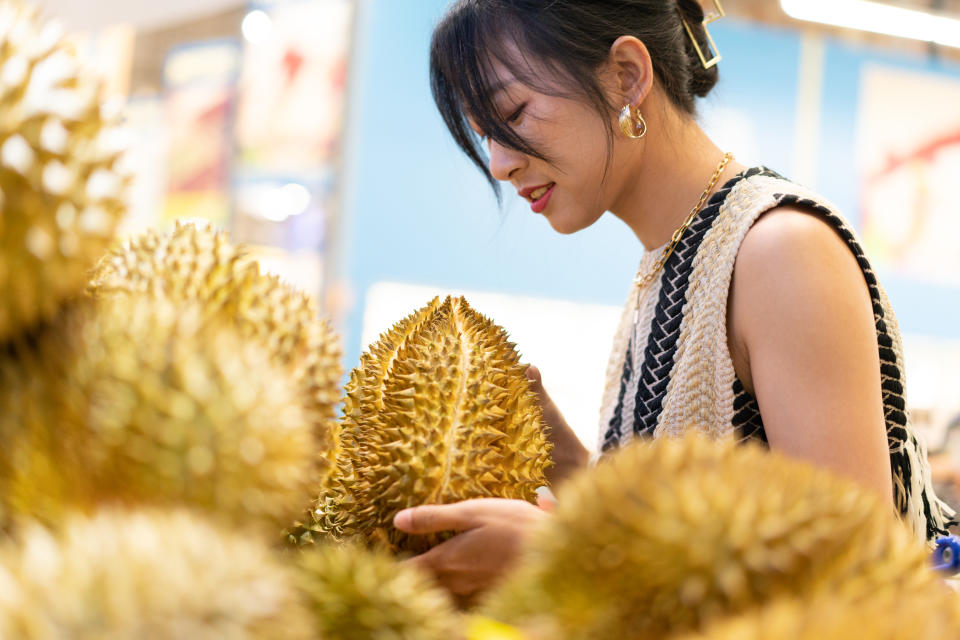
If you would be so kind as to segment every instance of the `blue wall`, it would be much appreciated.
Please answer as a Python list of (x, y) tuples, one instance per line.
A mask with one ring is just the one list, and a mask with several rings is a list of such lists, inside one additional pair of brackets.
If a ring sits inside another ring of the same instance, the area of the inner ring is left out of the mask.
[[(572, 236), (560, 236), (507, 192), (504, 212), (499, 211), (488, 185), (455, 147), (435, 110), (428, 87), (428, 50), (430, 34), (449, 0), (368, 0), (359, 4), (344, 175), (341, 272), (356, 295), (356, 303), (346, 322), (346, 365), (352, 368), (359, 358), (363, 299), (370, 284), (385, 280), (551, 297), (575, 301), (620, 305), (643, 249), (626, 226), (608, 214), (591, 228)], [(794, 32), (761, 27), (728, 19), (710, 28), (722, 52), (721, 81), (709, 103), (749, 112), (763, 163), (788, 175), (792, 172), (800, 39)], [(816, 186), (854, 218), (857, 210), (856, 182), (851, 174), (859, 66), (878, 54), (829, 46), (826, 61), (822, 171)], [(960, 295), (931, 287), (887, 281), (905, 330), (955, 336), (960, 330)]]

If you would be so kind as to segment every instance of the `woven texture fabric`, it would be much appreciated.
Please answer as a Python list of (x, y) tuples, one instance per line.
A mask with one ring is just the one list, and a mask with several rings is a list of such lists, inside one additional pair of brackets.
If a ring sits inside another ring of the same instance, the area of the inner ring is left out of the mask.
[[(727, 301), (737, 254), (746, 234), (761, 215), (779, 206), (796, 206), (815, 213), (837, 230), (860, 265), (873, 302), (882, 378), (882, 393), (891, 461), (891, 473), (896, 509), (919, 537), (930, 540), (944, 533), (954, 513), (936, 498), (931, 485), (925, 446), (911, 428), (905, 402), (905, 380), (901, 339), (893, 311), (854, 232), (832, 205), (816, 194), (785, 179), (768, 169), (759, 166), (736, 176), (714, 194), (665, 265), (658, 282), (629, 297), (615, 338), (608, 369), (600, 423), (600, 451), (609, 453), (635, 437), (679, 436), (693, 429), (712, 436), (767, 442), (758, 403), (736, 376), (727, 338)], [(640, 268), (651, 268), (660, 250), (645, 253)]]

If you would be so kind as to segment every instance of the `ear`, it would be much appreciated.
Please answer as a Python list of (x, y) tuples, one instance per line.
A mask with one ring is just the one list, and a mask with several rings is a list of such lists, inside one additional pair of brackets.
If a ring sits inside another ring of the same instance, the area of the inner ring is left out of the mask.
[(643, 102), (653, 87), (654, 77), (652, 61), (645, 44), (634, 36), (621, 36), (610, 47), (607, 69), (611, 97), (615, 104), (629, 104), (636, 106)]

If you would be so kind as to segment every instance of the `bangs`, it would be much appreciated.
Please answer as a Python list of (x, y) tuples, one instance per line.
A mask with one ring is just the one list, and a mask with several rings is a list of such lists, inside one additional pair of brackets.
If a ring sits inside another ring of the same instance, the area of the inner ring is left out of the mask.
[[(548, 162), (549, 157), (517, 133), (498, 110), (493, 99), (501, 81), (493, 71), (498, 64), (507, 70), (516, 81), (543, 94), (572, 99), (586, 99), (601, 116), (612, 109), (596, 80), (596, 73), (617, 35), (600, 38), (609, 42), (596, 53), (586, 51), (576, 43), (572, 27), (562, 18), (551, 14), (550, 4), (540, 1), (514, 4), (494, 1), (462, 0), (452, 7), (434, 31), (430, 50), (430, 79), (433, 98), (447, 127), (460, 148), (484, 174), (500, 200), (499, 184), (489, 171), (487, 154), (480, 139), (470, 125), (469, 117), (487, 137), (503, 146)], [(566, 18), (575, 23), (585, 21), (591, 8), (573, 3)], [(609, 166), (609, 148), (614, 136), (612, 125), (607, 125)]]
[[(447, 127), (458, 145), (484, 174), (500, 199), (499, 185), (489, 171), (487, 154), (480, 139), (470, 125), (468, 118), (472, 119), (485, 136), (506, 147), (548, 162), (549, 158), (516, 133), (496, 107), (494, 99), (500, 83), (493, 70), (496, 64), (502, 65), (517, 81), (542, 93), (571, 97), (544, 82), (544, 76), (569, 78), (570, 73), (545, 52), (541, 55), (533, 45), (537, 34), (531, 34), (529, 25), (520, 30), (515, 25), (531, 22), (510, 14), (508, 7), (501, 6), (499, 11), (478, 7), (477, 3), (467, 0), (454, 6), (434, 31), (430, 56), (431, 88), (434, 100)], [(524, 52), (532, 52), (537, 58), (537, 73)], [(507, 46), (510, 41), (518, 44), (513, 50)]]
[(489, 138), (507, 147), (540, 158), (544, 157), (512, 129), (497, 109), (493, 99), (498, 87), (493, 71), (494, 61), (499, 62), (513, 73), (514, 62), (491, 53), (503, 50), (506, 32), (506, 19), (497, 19), (468, 2), (460, 4), (446, 16), (433, 35), (430, 58), (431, 88), (434, 100), (446, 125), (458, 145), (484, 174), (500, 199), (499, 185), (489, 171), (487, 155), (480, 138), (470, 125), (468, 118), (472, 118), (477, 127)]

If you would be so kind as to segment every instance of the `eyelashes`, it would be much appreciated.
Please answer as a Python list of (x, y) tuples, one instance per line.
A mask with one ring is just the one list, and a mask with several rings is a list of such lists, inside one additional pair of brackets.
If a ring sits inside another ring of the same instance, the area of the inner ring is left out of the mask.
[(519, 121), (527, 105), (526, 103), (522, 103), (511, 115), (507, 117), (505, 121), (509, 124), (514, 124)]
[[(504, 119), (504, 122), (511, 126), (517, 124), (523, 116), (524, 111), (527, 106), (527, 103), (522, 103), (517, 109)], [(480, 131), (476, 131), (476, 133), (483, 144), (488, 140), (488, 136), (484, 133)]]

